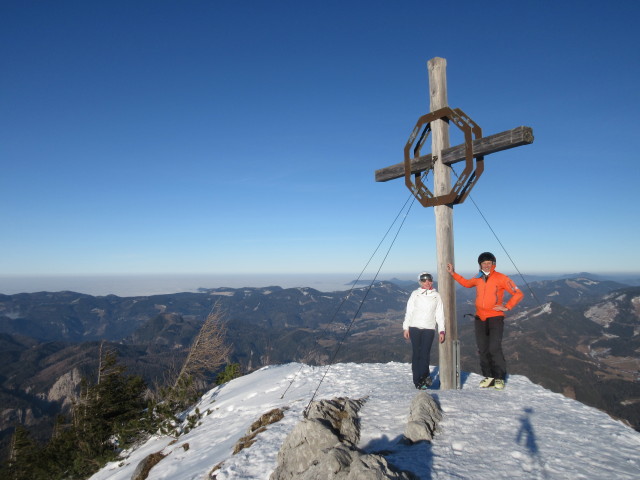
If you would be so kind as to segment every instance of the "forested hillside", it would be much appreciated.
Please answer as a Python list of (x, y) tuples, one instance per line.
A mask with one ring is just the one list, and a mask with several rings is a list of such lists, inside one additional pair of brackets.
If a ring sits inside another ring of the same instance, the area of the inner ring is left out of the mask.
[[(152, 390), (157, 389), (181, 363), (208, 313), (219, 310), (226, 320), (226, 339), (231, 347), (226, 364), (239, 364), (242, 372), (249, 372), (266, 365), (294, 362), (322, 365), (331, 362), (409, 362), (411, 349), (400, 334), (408, 290), (390, 282), (377, 282), (369, 292), (365, 286), (349, 292), (322, 292), (308, 288), (280, 288), (204, 289), (200, 292), (140, 297), (96, 297), (69, 292), (0, 295), (0, 398), (5, 407), (0, 426), (5, 447), (15, 424), (22, 424), (33, 430), (40, 441), (50, 436), (56, 413), (68, 411), (79, 391), (82, 378), (93, 379), (97, 374), (100, 347), (103, 343), (113, 349), (129, 373), (141, 376)], [(640, 288), (580, 277), (553, 281), (534, 282), (525, 287), (526, 300), (508, 315), (504, 344), (510, 373), (522, 374), (548, 388), (597, 407), (640, 428), (640, 393), (638, 373), (640, 365)], [(458, 291), (458, 329), (461, 342), (463, 371), (478, 372), (472, 326), (466, 314), (473, 312), (472, 290), (462, 289)], [(224, 366), (207, 376), (211, 383)], [(437, 364), (436, 347), (431, 362)]]

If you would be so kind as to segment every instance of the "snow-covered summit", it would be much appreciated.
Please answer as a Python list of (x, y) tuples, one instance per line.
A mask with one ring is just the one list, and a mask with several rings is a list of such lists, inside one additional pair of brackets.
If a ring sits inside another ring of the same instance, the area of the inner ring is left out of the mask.
[[(434, 442), (409, 445), (400, 442), (412, 399), (416, 393), (411, 381), (410, 365), (401, 363), (382, 364), (338, 364), (330, 367), (314, 367), (298, 364), (270, 366), (215, 388), (205, 394), (196, 406), (204, 415), (197, 427), (179, 437), (155, 436), (135, 450), (126, 453), (121, 461), (111, 463), (93, 476), (92, 480), (129, 480), (138, 464), (151, 453), (160, 452), (165, 456), (149, 473), (148, 479), (267, 479), (275, 468), (279, 449), (288, 434), (302, 418), (302, 413), (317, 390), (315, 400), (337, 397), (367, 398), (360, 411), (361, 435), (359, 447), (369, 452), (384, 452), (388, 461), (400, 469), (410, 471), (424, 479), (532, 479), (640, 479), (640, 433), (600, 411), (545, 389), (520, 376), (509, 376), (505, 391), (478, 388), (479, 375), (464, 373), (462, 390), (433, 390), (429, 392), (441, 406), (444, 416)], [(257, 436), (254, 444), (234, 455), (234, 446), (260, 416), (275, 408), (285, 409), (283, 419), (270, 425)]]

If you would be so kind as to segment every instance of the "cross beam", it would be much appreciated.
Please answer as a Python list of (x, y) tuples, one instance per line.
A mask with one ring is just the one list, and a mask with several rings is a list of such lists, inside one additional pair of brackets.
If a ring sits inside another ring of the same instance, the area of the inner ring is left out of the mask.
[[(474, 157), (479, 157), (516, 147), (531, 144), (534, 140), (532, 127), (520, 126), (510, 130), (489, 136), (480, 138), (473, 141), (473, 153)], [(398, 163), (375, 171), (375, 182), (385, 182), (390, 180), (404, 177), (405, 173), (404, 163)], [(465, 144), (455, 146), (443, 149), (441, 153), (442, 157), (441, 162), (446, 165), (451, 165), (465, 160)], [(414, 174), (430, 169), (432, 165), (432, 153), (411, 159), (411, 173)]]

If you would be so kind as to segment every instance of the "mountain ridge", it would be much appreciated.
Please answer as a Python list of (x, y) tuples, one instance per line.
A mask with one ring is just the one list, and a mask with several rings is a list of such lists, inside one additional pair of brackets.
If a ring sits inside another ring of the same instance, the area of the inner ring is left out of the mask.
[[(17, 417), (32, 427), (44, 422), (61, 403), (43, 401), (57, 380), (75, 369), (80, 375), (91, 376), (97, 367), (99, 347), (104, 335), (110, 349), (115, 349), (131, 373), (143, 375), (151, 386), (162, 377), (163, 371), (179, 362), (206, 315), (217, 305), (227, 314), (228, 340), (235, 346), (230, 360), (241, 364), (246, 373), (267, 365), (297, 362), (324, 364), (333, 359), (339, 362), (410, 362), (410, 350), (401, 335), (401, 324), (409, 291), (393, 283), (381, 281), (375, 284), (368, 293), (366, 288), (354, 288), (347, 298), (348, 292), (323, 292), (310, 288), (253, 287), (204, 289), (200, 292), (131, 297), (94, 297), (70, 292), (34, 294), (30, 304), (30, 294), (0, 295), (0, 355), (7, 361), (0, 364), (0, 399), (15, 410), (0, 426), (5, 435)], [(539, 384), (602, 409), (639, 427), (637, 379), (628, 372), (638, 368), (638, 312), (633, 299), (640, 297), (640, 289), (609, 282), (580, 278), (538, 282), (531, 285), (537, 297), (545, 302), (540, 304), (530, 297), (508, 316), (504, 345), (510, 372), (524, 374)], [(473, 311), (473, 289), (458, 289), (458, 325), (463, 370), (478, 372), (472, 326), (462, 315)], [(350, 331), (342, 348), (337, 350), (349, 327)], [(437, 363), (437, 351), (434, 347), (432, 362)], [(45, 336), (39, 339), (30, 337), (33, 333)], [(366, 301), (359, 312), (360, 303), (366, 294)]]

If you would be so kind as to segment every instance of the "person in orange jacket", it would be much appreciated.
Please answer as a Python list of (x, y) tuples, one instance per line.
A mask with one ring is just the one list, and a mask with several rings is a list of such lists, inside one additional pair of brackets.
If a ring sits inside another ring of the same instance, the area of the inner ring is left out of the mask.
[[(505, 312), (515, 307), (523, 298), (523, 293), (508, 276), (495, 271), (496, 258), (491, 252), (485, 252), (479, 255), (478, 260), (480, 271), (479, 275), (468, 280), (456, 273), (452, 264), (447, 264), (447, 270), (460, 285), (467, 288), (476, 287), (476, 294), (475, 335), (479, 354), (481, 371), (484, 378), (480, 383), (481, 388), (493, 387), (500, 390), (504, 389), (506, 374), (506, 361), (502, 349)], [(505, 291), (512, 296), (505, 304), (504, 297)]]

